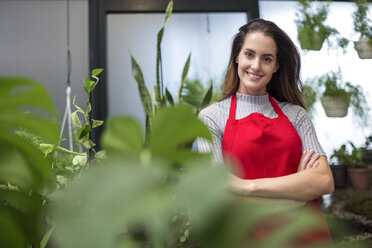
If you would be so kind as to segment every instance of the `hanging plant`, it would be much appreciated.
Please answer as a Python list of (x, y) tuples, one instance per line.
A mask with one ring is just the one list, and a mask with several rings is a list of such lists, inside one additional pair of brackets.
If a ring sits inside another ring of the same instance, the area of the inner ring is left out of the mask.
[(335, 36), (337, 41), (337, 46), (345, 49), (348, 44), (348, 40), (339, 36), (339, 32), (335, 29), (325, 24), (328, 16), (329, 10), (329, 3), (315, 1), (309, 0), (298, 0), (298, 8), (296, 14), (296, 19), (295, 21), (297, 28), (298, 33), (297, 37), (301, 47), (304, 50), (313, 50), (317, 51), (321, 50), (324, 41), (327, 41), (329, 47), (334, 47), (330, 41), (330, 37)]
[(354, 0), (356, 7), (355, 11), (353, 13), (353, 26), (354, 30), (359, 36), (359, 40), (354, 42), (354, 47), (358, 54), (359, 58), (364, 59), (368, 59), (372, 58), (372, 20), (367, 17), (369, 6), (367, 0)]
[(327, 73), (316, 79), (318, 84), (318, 88), (325, 88), (320, 98), (323, 107), (328, 117), (343, 117), (347, 115), (349, 106), (350, 105), (353, 113), (355, 117), (357, 117), (358, 121), (361, 126), (366, 126), (368, 121), (369, 111), (369, 107), (365, 96), (362, 89), (360, 85), (353, 85), (349, 82), (343, 82), (342, 76), (340, 69), (338, 72), (331, 71)]

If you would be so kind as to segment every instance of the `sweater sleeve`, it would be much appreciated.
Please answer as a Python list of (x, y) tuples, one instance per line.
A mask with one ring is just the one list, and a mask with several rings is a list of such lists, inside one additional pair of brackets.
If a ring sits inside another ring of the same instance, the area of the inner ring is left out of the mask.
[(326, 156), (326, 155), (323, 149), (318, 140), (316, 132), (312, 122), (310, 118), (305, 109), (299, 107), (299, 111), (297, 113), (295, 124), (295, 128), (299, 135), (301, 139), (302, 143), (302, 150), (304, 151), (308, 151), (312, 149), (314, 149), (315, 153), (319, 153), (321, 155)]
[(207, 153), (212, 152), (213, 158), (213, 162), (217, 164), (221, 163), (223, 162), (222, 147), (223, 130), (222, 129), (213, 118), (209, 112), (205, 109), (200, 112), (198, 116), (201, 121), (208, 127), (211, 133), (212, 137), (212, 142), (208, 141), (205, 139), (201, 138), (197, 138), (197, 143), (198, 151), (202, 153)]

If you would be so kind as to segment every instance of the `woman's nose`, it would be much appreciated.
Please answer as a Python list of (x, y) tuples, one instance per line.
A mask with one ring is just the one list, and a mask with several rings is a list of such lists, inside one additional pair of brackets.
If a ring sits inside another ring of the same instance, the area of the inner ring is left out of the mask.
[(260, 68), (260, 62), (259, 58), (254, 58), (256, 59), (252, 60), (251, 68), (255, 70), (259, 70)]

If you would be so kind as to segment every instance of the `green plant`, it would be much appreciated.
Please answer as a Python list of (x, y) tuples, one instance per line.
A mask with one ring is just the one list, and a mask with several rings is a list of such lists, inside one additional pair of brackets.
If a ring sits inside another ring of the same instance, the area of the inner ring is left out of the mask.
[[(36, 127), (31, 128), (24, 124), (16, 123), (13, 128), (15, 129), (14, 133), (16, 137), (32, 147), (41, 154), (44, 154), (44, 158), (34, 161), (40, 163), (45, 161), (49, 162), (48, 169), (52, 171), (50, 179), (53, 183), (53, 187), (48, 190), (48, 193), (55, 189), (60, 189), (66, 186), (69, 181), (73, 179), (76, 175), (81, 175), (83, 171), (105, 157), (105, 151), (96, 152), (94, 149), (94, 143), (90, 140), (91, 134), (91, 129), (103, 124), (103, 121), (90, 120), (91, 105), (89, 99), (87, 102), (87, 107), (86, 111), (76, 105), (74, 99), (73, 104), (77, 109), (72, 115), (72, 120), (75, 128), (78, 128), (77, 139), (80, 144), (94, 152), (94, 159), (89, 157), (86, 152), (79, 152), (71, 151), (60, 146), (61, 140), (58, 143), (55, 139), (53, 143), (47, 143), (50, 139), (41, 131)], [(45, 247), (52, 232), (54, 227), (53, 222), (49, 220), (49, 216), (43, 213), (45, 206), (49, 201), (47, 199), (47, 194), (38, 194), (34, 188), (36, 192), (30, 195), (36, 195), (39, 203), (34, 206), (34, 211), (38, 211), (38, 214), (34, 213), (34, 220), (41, 223), (34, 223), (38, 238), (34, 240), (28, 240), (36, 247)], [(42, 87), (36, 82), (30, 82), (26, 79), (17, 79), (21, 82), (15, 81), (16, 79), (9, 80), (14, 84), (14, 89), (10, 90), (11, 93), (20, 91), (22, 93), (19, 97), (25, 97), (25, 102), (19, 100), (19, 104), (29, 102), (31, 97), (40, 101), (38, 104), (44, 104), (51, 107), (46, 109), (51, 111), (53, 106), (46, 92), (41, 91)], [(94, 80), (86, 78), (83, 85), (86, 92), (90, 94), (99, 81), (98, 76), (102, 71), (102, 69), (94, 69), (91, 76)], [(48, 130), (47, 122), (36, 115), (26, 113), (22, 115), (35, 121), (24, 120), (25, 123), (33, 123), (33, 125), (38, 125), (36, 120), (41, 122), (40, 130)], [(3, 188), (19, 189), (20, 185), (16, 182), (11, 181)], [(7, 117), (12, 117), (19, 122), (22, 120), (16, 111), (14, 114)], [(82, 115), (84, 119), (83, 125), (78, 115)], [(17, 101), (13, 99), (13, 105), (17, 107)], [(21, 181), (27, 181), (27, 178), (21, 178)], [(6, 99), (3, 101), (5, 106), (7, 105)], [(27, 87), (33, 90), (29, 92)], [(56, 134), (59, 129), (55, 128)], [(13, 97), (18, 97), (16, 93)], [(45, 235), (42, 240), (41, 235)], [(3, 167), (5, 170), (12, 171)], [(30, 106), (37, 106), (36, 104)]]
[[(176, 102), (174, 98), (167, 88), (163, 89), (162, 69), (161, 44), (165, 26), (171, 16), (173, 8), (173, 1), (171, 0), (168, 4), (165, 13), (165, 21), (157, 36), (157, 41), (156, 72), (156, 85), (155, 85), (152, 98), (150, 91), (146, 86), (142, 70), (136, 59), (131, 55), (132, 74), (137, 84), (141, 101), (146, 117), (146, 122), (145, 127), (146, 131), (144, 141), (145, 146), (148, 147), (149, 145), (151, 134), (151, 123), (154, 117), (157, 113), (157, 110), (167, 105), (167, 104), (173, 106)], [(183, 67), (180, 84), (177, 95), (177, 103), (180, 104), (184, 101), (195, 107), (195, 113), (199, 112), (201, 108), (209, 104), (213, 97), (213, 85), (211, 85), (206, 92), (200, 82), (195, 81), (192, 83), (186, 78), (188, 73), (191, 61), (191, 53), (190, 53)], [(192, 142), (187, 144), (187, 146), (191, 146)]]
[(352, 85), (348, 82), (344, 83), (341, 76), (340, 72), (337, 73), (333, 72), (329, 72), (329, 73), (322, 75), (319, 80), (319, 85), (323, 85), (324, 89), (323, 94), (325, 96), (338, 96), (347, 99), (347, 100), (351, 98), (352, 92), (354, 89)]
[(314, 110), (314, 104), (316, 103), (319, 94), (318, 89), (314, 84), (313, 86), (313, 81), (309, 80), (305, 81), (302, 92), (303, 92), (304, 98), (304, 102), (305, 108), (311, 117), (313, 116)]
[(356, 198), (349, 201), (343, 206), (343, 210), (367, 217), (367, 219), (372, 219), (372, 211), (371, 213), (372, 205), (372, 196), (368, 195), (364, 196), (361, 196)]
[(56, 111), (48, 93), (40, 84), (30, 78), (0, 78), (0, 193), (1, 204), (0, 209), (0, 247), (39, 247), (44, 231), (41, 222), (43, 218), (45, 196), (55, 189), (56, 179), (52, 170), (51, 161), (45, 158), (40, 150), (34, 145), (41, 140), (35, 138), (33, 144), (14, 132), (21, 130), (28, 134), (32, 133), (53, 144), (58, 144), (58, 125), (55, 119)]
[[(153, 91), (154, 97), (154, 104), (152, 103), (152, 99), (151, 94), (145, 83), (142, 70), (139, 64), (135, 58), (131, 55), (132, 74), (137, 84), (140, 97), (141, 101), (146, 117), (146, 132), (144, 140), (144, 143), (147, 147), (151, 134), (151, 123), (153, 118), (156, 113), (157, 109), (165, 105), (166, 104), (167, 99), (169, 103), (173, 103), (173, 99), (171, 95), (167, 89), (163, 90), (162, 65), (161, 48), (161, 44), (164, 32), (165, 25), (166, 25), (172, 13), (173, 7), (173, 2), (174, 1), (170, 0), (167, 6), (165, 13), (165, 19), (164, 23), (162, 27), (159, 31), (157, 35), (157, 46), (156, 65), (156, 84)], [(191, 55), (190, 53), (184, 66), (182, 74), (180, 92), (182, 91), (182, 87), (187, 75), (190, 63)]]
[(219, 92), (214, 91), (214, 87), (213, 81), (210, 81), (210, 86), (209, 88), (205, 88), (200, 80), (196, 79), (192, 80), (186, 79), (184, 85), (181, 96), (181, 102), (185, 102), (195, 107), (196, 111), (196, 114), (198, 114), (200, 110), (209, 104), (209, 103), (214, 101), (220, 98), (221, 93)]
[(351, 107), (356, 118), (360, 126), (364, 126), (368, 125), (369, 112), (369, 108), (368, 103), (362, 89), (360, 85), (354, 85), (349, 82), (344, 82), (342, 79), (342, 75), (340, 70), (336, 72), (331, 71), (317, 78), (312, 79), (317, 81), (318, 88), (322, 89), (322, 96), (326, 96), (337, 97), (344, 99), (344, 101), (350, 101)]
[(372, 135), (369, 135), (368, 137), (367, 135), (363, 148), (367, 150), (372, 150)]
[(356, 147), (353, 143), (349, 141), (350, 142), (341, 145), (338, 149), (334, 149), (331, 158), (333, 158), (337, 159), (338, 163), (338, 164), (348, 166), (363, 166), (362, 158), (362, 154), (361, 150)]
[(335, 29), (325, 24), (326, 20), (328, 16), (329, 9), (329, 5), (328, 1), (299, 0), (297, 0), (298, 4), (298, 8), (296, 14), (296, 18), (295, 22), (297, 27), (298, 33), (298, 39), (301, 45), (301, 48), (305, 50), (320, 50), (323, 42), (325, 39), (327, 42), (329, 47), (333, 47), (336, 45), (332, 45), (330, 37), (336, 37), (337, 46), (338, 46), (345, 50), (349, 42), (347, 39), (339, 36), (339, 32)]
[(359, 34), (359, 39), (362, 40), (366, 39), (369, 40), (369, 43), (372, 47), (372, 20), (368, 18), (367, 13), (368, 15), (368, 11), (369, 5), (367, 0), (354, 0), (355, 5), (356, 3), (356, 8), (352, 15), (353, 19), (353, 23), (354, 31)]
[[(58, 187), (64, 186), (75, 176), (81, 174), (83, 170), (92, 166), (95, 162), (105, 158), (105, 150), (97, 151), (94, 149), (95, 145), (91, 139), (92, 135), (92, 129), (96, 128), (102, 125), (104, 121), (98, 120), (90, 119), (91, 108), (90, 99), (87, 100), (85, 111), (75, 104), (76, 95), (73, 100), (73, 105), (77, 110), (72, 113), (71, 117), (74, 128), (78, 130), (77, 135), (77, 141), (80, 145), (89, 150), (89, 152), (83, 152), (81, 148), (77, 152), (64, 148), (58, 144), (51, 144), (42, 142), (38, 146), (45, 156), (50, 156), (53, 162), (53, 169), (57, 176)], [(99, 82), (98, 76), (104, 69), (93, 69), (90, 76), (84, 79), (83, 84), (84, 89), (87, 94), (91, 94), (91, 93)], [(94, 157), (89, 156), (93, 152)], [(83, 122), (79, 116), (82, 116)]]

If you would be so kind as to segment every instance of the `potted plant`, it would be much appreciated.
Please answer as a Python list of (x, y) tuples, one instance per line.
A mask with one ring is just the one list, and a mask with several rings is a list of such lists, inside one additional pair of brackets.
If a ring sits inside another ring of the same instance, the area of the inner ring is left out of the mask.
[(362, 160), (362, 151), (356, 147), (353, 143), (349, 141), (349, 142), (341, 145), (339, 149), (335, 149), (332, 154), (330, 158), (336, 158), (338, 162), (338, 165), (342, 165), (346, 168), (352, 187), (359, 190), (368, 190), (371, 186), (371, 176), (370, 176), (372, 168), (364, 164)]
[(346, 145), (342, 145), (339, 149), (334, 149), (332, 154), (330, 158), (332, 159), (336, 159), (336, 163), (330, 163), (330, 167), (333, 175), (334, 183), (334, 184), (336, 188), (342, 188), (347, 186), (347, 173), (345, 164), (346, 150)]
[[(297, 37), (303, 50), (313, 50), (317, 51), (321, 50), (323, 44), (326, 39), (330, 48), (331, 44), (329, 38), (332, 36), (338, 36), (339, 32), (335, 29), (325, 24), (325, 22), (328, 16), (329, 4), (327, 3), (309, 0), (298, 0), (298, 9), (296, 13), (296, 18), (295, 22), (297, 27), (298, 35)], [(345, 49), (348, 44), (348, 40), (343, 38), (337, 38), (338, 45)]]
[(348, 108), (350, 104), (352, 86), (349, 82), (343, 83), (340, 73), (328, 72), (320, 77), (318, 82), (319, 86), (323, 87), (324, 91), (320, 99), (325, 112), (328, 117), (342, 117), (346, 116), (348, 112)]
[(359, 40), (354, 42), (354, 46), (358, 54), (359, 58), (364, 59), (368, 59), (372, 58), (372, 20), (367, 17), (368, 11), (368, 0), (353, 0), (357, 7), (353, 13), (353, 23), (354, 31), (359, 34)]
[(368, 118), (369, 107), (362, 89), (360, 85), (353, 85), (349, 82), (343, 82), (342, 77), (340, 70), (336, 72), (331, 71), (321, 76), (318, 80), (318, 87), (323, 88), (324, 90), (320, 98), (323, 107), (327, 116), (330, 117), (343, 117), (347, 115), (349, 106), (349, 104), (352, 108), (353, 114), (357, 117), (360, 125), (363, 126), (367, 124)]

